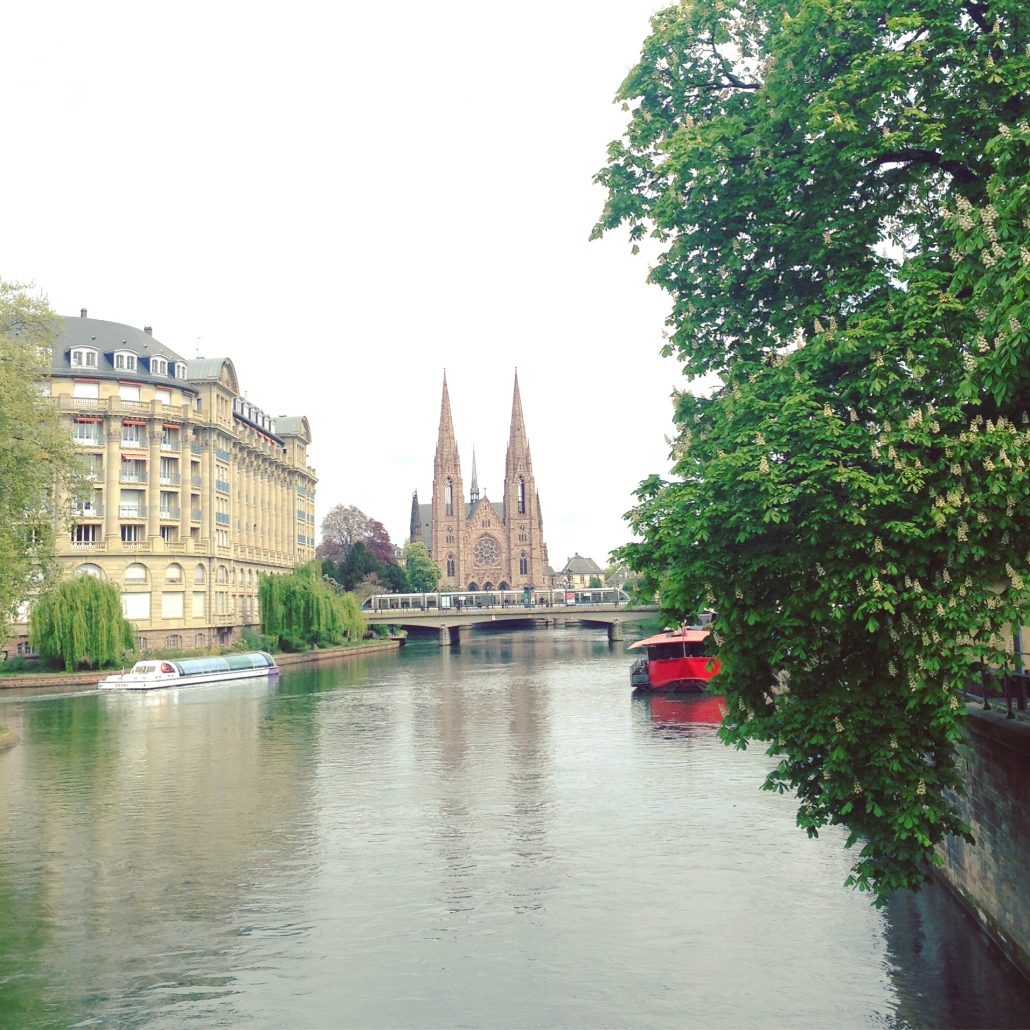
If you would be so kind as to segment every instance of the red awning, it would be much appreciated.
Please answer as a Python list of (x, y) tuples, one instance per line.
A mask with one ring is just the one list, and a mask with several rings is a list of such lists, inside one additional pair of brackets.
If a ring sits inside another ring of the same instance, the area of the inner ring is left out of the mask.
[(147, 424), (145, 420), (123, 419), (123, 425), (132, 426), (144, 426)]
[(667, 631), (629, 645), (627, 649), (648, 647), (664, 643), (698, 643), (703, 641), (710, 635), (710, 630), (706, 628), (702, 629), (689, 628), (682, 630)]
[(97, 417), (76, 416), (74, 421), (80, 423), (102, 423), (104, 419)]
[(169, 430), (178, 431), (182, 428), (176, 424), (163, 424), (162, 429)]
[(126, 455), (122, 454), (122, 461), (144, 461), (148, 460), (148, 456), (145, 451), (138, 454)]

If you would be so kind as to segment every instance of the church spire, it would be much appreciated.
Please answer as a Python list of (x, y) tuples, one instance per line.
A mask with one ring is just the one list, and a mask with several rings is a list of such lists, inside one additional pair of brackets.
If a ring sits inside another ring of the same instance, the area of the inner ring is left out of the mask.
[(479, 499), (480, 495), (478, 483), (475, 451), (473, 447), (472, 468), (470, 494), (470, 502), (474, 505)]
[(436, 473), (449, 473), (460, 478), (460, 463), (452, 420), (447, 381), (445, 371), (443, 383), (438, 439), (434, 464)]
[(517, 370), (516, 368), (515, 375), (509, 441), (506, 462), (506, 480), (511, 480), (519, 472), (528, 477), (532, 477), (532, 465), (521, 402)]

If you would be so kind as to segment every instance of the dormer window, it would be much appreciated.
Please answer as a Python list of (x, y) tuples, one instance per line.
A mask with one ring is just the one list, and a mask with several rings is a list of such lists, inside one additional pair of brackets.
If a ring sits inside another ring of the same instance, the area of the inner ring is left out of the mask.
[(174, 366), (174, 377), (178, 379), (186, 379), (187, 375), (186, 366), (185, 362), (176, 362)]
[(94, 368), (98, 368), (98, 350), (91, 348), (79, 347), (71, 350), (70, 355), (70, 362), (73, 367)]
[(114, 366), (116, 370), (137, 371), (137, 358), (136, 354), (126, 351), (117, 351), (114, 355)]
[(153, 375), (167, 375), (168, 367), (168, 363), (166, 359), (156, 356), (152, 356), (149, 363), (150, 373)]

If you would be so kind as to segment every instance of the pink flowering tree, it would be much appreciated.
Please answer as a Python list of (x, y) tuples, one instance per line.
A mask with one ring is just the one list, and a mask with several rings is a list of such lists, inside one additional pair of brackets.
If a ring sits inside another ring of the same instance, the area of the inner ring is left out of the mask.
[(629, 122), (597, 177), (609, 196), (594, 236), (621, 227), (652, 257), (648, 279), (672, 296), (665, 353), (683, 368), (671, 476), (647, 478), (628, 517), (637, 539), (620, 554), (673, 618), (715, 607), (722, 685), (730, 700), (723, 738), (739, 747), (761, 740), (779, 761), (764, 786), (797, 796), (799, 825), (814, 837), (825, 824), (844, 824), (856, 853), (849, 882), (882, 903), (891, 888), (918, 886), (946, 834), (969, 835), (949, 798), (963, 787), (958, 761), (964, 709), (955, 692), (988, 665), (1004, 671), (1013, 661), (1003, 635), (1027, 613), (1030, 554), (1030, 313), (1030, 15), (1023, 0), (936, 3), (826, 0), (686, 2), (655, 15), (641, 57), (618, 92)]

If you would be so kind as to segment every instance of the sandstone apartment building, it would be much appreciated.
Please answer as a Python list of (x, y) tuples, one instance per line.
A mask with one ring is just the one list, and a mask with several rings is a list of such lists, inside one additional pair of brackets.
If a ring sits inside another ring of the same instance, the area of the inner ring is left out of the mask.
[[(85, 308), (79, 317), (61, 318), (52, 356), (51, 397), (86, 463), (92, 490), (73, 500), (71, 522), (57, 527), (57, 555), (70, 574), (98, 576), (121, 589), (125, 614), (134, 623), (141, 648), (202, 648), (227, 642), (247, 626), (259, 625), (258, 583), (261, 573), (285, 572), (315, 557), (315, 473), (306, 460), (312, 432), (305, 416), (273, 417), (243, 397), (233, 363), (228, 357), (187, 360), (153, 337), (152, 331), (87, 317)], [(17, 650), (27, 649), (23, 627)]]

